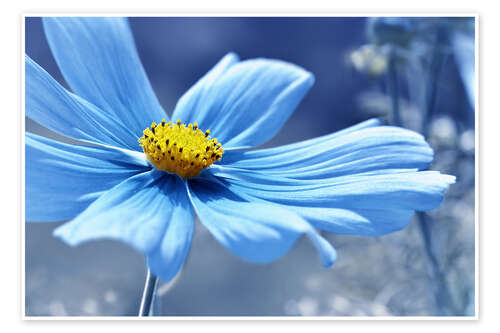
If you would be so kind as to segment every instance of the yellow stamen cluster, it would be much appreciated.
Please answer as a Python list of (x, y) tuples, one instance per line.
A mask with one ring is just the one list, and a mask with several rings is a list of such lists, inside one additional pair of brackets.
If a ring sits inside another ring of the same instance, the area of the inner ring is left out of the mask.
[(160, 124), (152, 123), (150, 128), (146, 128), (143, 132), (144, 135), (138, 140), (147, 158), (157, 169), (171, 172), (177, 174), (183, 178), (198, 176), (201, 170), (208, 167), (216, 161), (220, 160), (224, 152), (220, 143), (218, 143), (216, 138), (209, 139), (210, 130), (204, 132), (199, 129), (197, 123), (185, 125), (178, 119), (176, 125), (170, 122), (166, 123), (164, 118)]

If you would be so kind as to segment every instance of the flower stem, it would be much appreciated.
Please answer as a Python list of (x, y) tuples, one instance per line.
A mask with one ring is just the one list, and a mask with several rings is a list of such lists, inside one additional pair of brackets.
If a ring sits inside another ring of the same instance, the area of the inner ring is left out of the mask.
[(445, 32), (443, 27), (439, 27), (437, 33), (436, 41), (433, 47), (432, 55), (429, 68), (426, 89), (426, 103), (423, 115), (422, 124), (422, 134), (427, 138), (429, 130), (429, 124), (435, 110), (439, 76), (440, 76), (446, 57), (443, 53), (443, 46), (446, 42)]
[(431, 275), (436, 283), (434, 292), (437, 309), (437, 315), (441, 316), (445, 315), (449, 315), (449, 309), (454, 313), (459, 313), (453, 301), (450, 289), (447, 282), (445, 274), (442, 269), (437, 256), (433, 249), (431, 236), (432, 234), (431, 229), (431, 225), (433, 222), (430, 216), (424, 212), (417, 212), (418, 219), (418, 223), (422, 236), (426, 253), (431, 265)]
[[(436, 287), (434, 293), (435, 302), (437, 310), (437, 315), (448, 315), (450, 310), (454, 312), (454, 306), (449, 286), (447, 282), (445, 273), (442, 269), (441, 265), (432, 245), (432, 233), (430, 229), (434, 219), (425, 212), (417, 212), (419, 229), (421, 233), (431, 270), (431, 277), (436, 283)], [(426, 89), (426, 103), (422, 120), (422, 133), (426, 139), (429, 134), (429, 125), (436, 108), (436, 103), (439, 79), (446, 57), (443, 52), (443, 45), (447, 44), (445, 31), (443, 27), (439, 27), (431, 58), (428, 74)]]
[[(425, 251), (432, 270), (432, 278), (436, 281), (437, 287), (434, 293), (438, 315), (444, 315), (446, 310), (446, 305), (451, 304), (451, 294), (445, 276), (438, 259), (433, 249), (430, 227), (433, 222), (431, 217), (424, 212), (417, 212), (418, 218), (417, 222), (424, 244)], [(427, 102), (422, 119), (422, 127), (424, 136), (427, 137), (428, 133), (428, 123), (433, 113), (436, 99), (437, 81), (443, 63), (439, 49), (440, 45), (436, 43), (432, 63), (430, 70), (430, 85), (427, 86)], [(390, 50), (388, 74), (388, 88), (392, 105), (392, 115), (391, 124), (397, 126), (403, 126), (400, 114), (398, 73), (397, 73), (395, 49)]]
[(393, 47), (390, 52), (389, 58), (388, 77), (388, 88), (391, 99), (392, 105), (392, 124), (396, 126), (402, 126), (402, 123), (400, 114), (399, 95), (399, 86), (397, 73), (396, 62), (397, 61), (395, 51)]
[(153, 299), (155, 298), (158, 281), (158, 277), (151, 273), (149, 269), (147, 271), (147, 275), (143, 294), (142, 298), (139, 312), (138, 316), (140, 317), (153, 315), (152, 314)]

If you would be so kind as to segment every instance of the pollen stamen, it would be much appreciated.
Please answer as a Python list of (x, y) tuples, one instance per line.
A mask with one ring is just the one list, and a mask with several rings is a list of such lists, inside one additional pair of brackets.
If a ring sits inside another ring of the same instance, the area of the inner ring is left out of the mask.
[(203, 131), (199, 129), (197, 123), (184, 125), (179, 118), (176, 123), (167, 122), (163, 118), (160, 125), (153, 122), (150, 127), (146, 128), (143, 132), (144, 135), (138, 140), (147, 158), (157, 169), (175, 173), (184, 178), (199, 176), (199, 172), (222, 158), (224, 151), (221, 144), (214, 138), (210, 139), (210, 130)]

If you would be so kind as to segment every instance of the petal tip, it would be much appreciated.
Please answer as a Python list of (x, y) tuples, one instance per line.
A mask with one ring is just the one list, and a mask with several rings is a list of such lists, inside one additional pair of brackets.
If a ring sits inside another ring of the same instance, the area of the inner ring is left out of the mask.
[(456, 183), (456, 176), (452, 175), (444, 175), (447, 176), (446, 179), (448, 185), (451, 185)]
[(325, 268), (331, 268), (334, 264), (336, 261), (337, 256), (335, 250), (330, 256), (322, 258), (322, 266)]
[(307, 86), (307, 88), (309, 88), (313, 86), (315, 82), (315, 77), (313, 73), (308, 71), (305, 71), (303, 80), (303, 84)]
[(223, 57), (223, 59), (231, 62), (236, 62), (240, 61), (240, 58), (236, 52), (230, 51)]
[(58, 238), (68, 245), (73, 247), (78, 245), (80, 242), (74, 238), (70, 237), (69, 231), (67, 227), (67, 223), (64, 223), (64, 224), (60, 226), (53, 230), (52, 235), (57, 238)]

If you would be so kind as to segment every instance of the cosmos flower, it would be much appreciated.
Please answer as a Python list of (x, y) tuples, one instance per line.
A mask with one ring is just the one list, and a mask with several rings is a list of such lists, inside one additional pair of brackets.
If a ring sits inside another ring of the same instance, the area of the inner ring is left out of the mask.
[(267, 263), (286, 255), (300, 235), (307, 235), (318, 250), (323, 266), (331, 266), (336, 258), (336, 251), (316, 230), (345, 234), (378, 236), (402, 229), (408, 224), (415, 210), (437, 209), (454, 177), (420, 169), (427, 168), (433, 157), (433, 151), (419, 134), (400, 128), (380, 126), (378, 120), (371, 120), (332, 134), (276, 148), (249, 150), (271, 139), (284, 124), (313, 83), (313, 75), (299, 67), (282, 61), (262, 59), (240, 61), (235, 54), (228, 54), (179, 99), (170, 121), (155, 96), (140, 62), (127, 20), (120, 18), (45, 18), (43, 22), (49, 45), (71, 92), (65, 89), (27, 55), (25, 60), (26, 98), (26, 116), (63, 136), (76, 140), (75, 144), (64, 143), (26, 132), (26, 220), (35, 222), (70, 221), (55, 229), (54, 234), (70, 245), (103, 238), (119, 240), (129, 244), (146, 256), (150, 271), (168, 282), (180, 271), (189, 250), (194, 230), (195, 213), (217, 241), (236, 255), (252, 262)]

